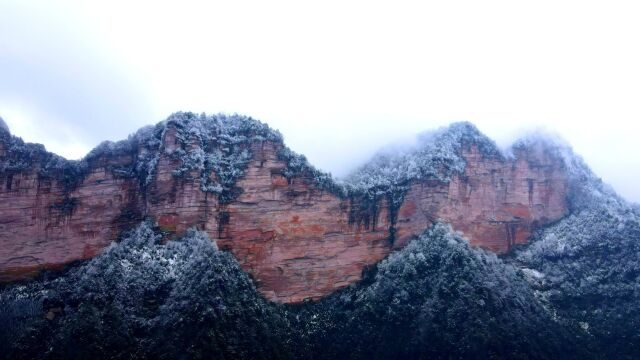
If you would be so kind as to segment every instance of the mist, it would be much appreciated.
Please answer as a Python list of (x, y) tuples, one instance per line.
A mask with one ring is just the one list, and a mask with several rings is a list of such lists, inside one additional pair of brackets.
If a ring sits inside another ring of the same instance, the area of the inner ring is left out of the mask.
[(416, 134), (458, 121), (469, 121), (504, 148), (524, 134), (541, 128), (565, 138), (601, 178), (629, 200), (640, 202), (640, 146), (636, 138), (640, 130), (640, 67), (640, 55), (633, 45), (640, 30), (638, 5), (632, 2), (570, 4), (545, 1), (522, 5), (507, 1), (471, 2), (440, 4), (356, 2), (325, 2), (307, 6), (294, 1), (259, 2), (241, 1), (230, 4), (205, 4), (188, 1), (177, 6), (152, 2), (112, 2), (100, 4), (75, 1), (56, 3), (11, 0), (0, 3), (0, 113), (13, 133), (68, 158), (80, 158), (103, 140), (121, 140), (142, 126), (159, 122), (175, 111), (240, 113), (257, 118), (282, 132), (289, 147), (305, 155), (317, 167), (341, 178), (385, 145), (412, 142)]

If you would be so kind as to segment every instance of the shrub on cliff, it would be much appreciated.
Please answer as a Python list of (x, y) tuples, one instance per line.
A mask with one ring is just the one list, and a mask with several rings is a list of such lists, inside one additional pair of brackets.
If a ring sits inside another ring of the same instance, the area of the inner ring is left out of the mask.
[(355, 190), (383, 189), (395, 186), (406, 185), (410, 180), (429, 179), (448, 181), (453, 173), (463, 173), (466, 164), (462, 155), (462, 150), (476, 145), (483, 156), (501, 158), (502, 154), (493, 141), (483, 135), (473, 124), (466, 122), (459, 122), (438, 130), (424, 133), (418, 136), (416, 145), (403, 151), (383, 151), (374, 156), (370, 161), (350, 174), (346, 179), (347, 185)]
[[(417, 137), (417, 144), (401, 150), (396, 149), (381, 151), (370, 160), (343, 179), (339, 184), (344, 188), (343, 192), (352, 197), (362, 197), (375, 202), (386, 196), (392, 209), (390, 216), (394, 217), (394, 210), (400, 206), (411, 182), (417, 180), (434, 180), (448, 182), (453, 174), (463, 172), (466, 164), (462, 154), (464, 149), (476, 146), (482, 155), (489, 158), (503, 158), (502, 154), (494, 142), (481, 133), (475, 126), (467, 122), (459, 122), (435, 131), (423, 133)], [(390, 222), (396, 221), (392, 217)]]
[[(105, 166), (114, 176), (139, 179), (141, 187), (146, 187), (152, 183), (156, 174), (156, 169), (160, 156), (166, 150), (162, 144), (167, 131), (171, 126), (176, 128), (176, 149), (167, 154), (178, 162), (178, 167), (174, 172), (175, 177), (184, 177), (195, 171), (200, 179), (202, 191), (217, 193), (223, 201), (230, 201), (236, 192), (234, 185), (238, 178), (244, 174), (244, 170), (251, 157), (249, 150), (253, 143), (263, 141), (282, 142), (282, 135), (265, 124), (246, 116), (221, 114), (213, 115), (198, 115), (188, 112), (177, 112), (155, 126), (144, 127), (124, 140), (116, 142), (105, 141), (91, 151), (80, 161), (67, 160), (49, 152), (40, 144), (25, 143), (21, 138), (7, 134), (7, 152), (0, 160), (0, 172), (10, 174), (34, 169), (39, 176), (63, 181), (66, 190), (72, 190), (87, 174), (92, 167)], [(116, 165), (102, 160), (115, 157), (126, 157), (130, 160)]]
[[(287, 164), (282, 174), (290, 179), (299, 177), (341, 197), (363, 196), (375, 201), (387, 195), (392, 204), (399, 205), (410, 181), (421, 179), (434, 179), (447, 181), (454, 172), (463, 172), (465, 164), (461, 154), (462, 149), (473, 145), (478, 147), (483, 155), (493, 157), (502, 157), (495, 144), (469, 123), (456, 123), (437, 131), (423, 134), (418, 139), (418, 145), (405, 152), (395, 153), (381, 153), (342, 181), (337, 181), (328, 173), (321, 171), (310, 165), (305, 157), (284, 146), (282, 134), (265, 124), (250, 117), (234, 114), (199, 115), (189, 112), (177, 112), (158, 124), (142, 128), (124, 140), (116, 142), (105, 141), (90, 152), (81, 160), (76, 161), (68, 160), (46, 151), (43, 145), (26, 143), (20, 138), (8, 135), (7, 154), (0, 159), (0, 172), (13, 173), (29, 170), (37, 170), (39, 176), (63, 181), (66, 191), (72, 190), (95, 166), (104, 166), (116, 177), (137, 178), (142, 189), (152, 184), (156, 174), (158, 161), (163, 153), (169, 156), (178, 163), (172, 174), (178, 178), (195, 177), (199, 179), (201, 191), (217, 194), (223, 203), (232, 201), (240, 190), (235, 187), (237, 180), (243, 176), (248, 163), (252, 159), (251, 146), (264, 140), (282, 144), (278, 156)], [(176, 138), (171, 150), (166, 149), (163, 142), (169, 128), (176, 128)], [(103, 159), (123, 156), (130, 160), (111, 164)]]
[(283, 149), (279, 155), (287, 164), (284, 174), (287, 178), (302, 176), (312, 180), (319, 187), (344, 197), (362, 196), (375, 201), (387, 195), (392, 203), (399, 205), (410, 181), (424, 179), (431, 179), (449, 182), (451, 174), (463, 172), (466, 165), (461, 151), (475, 145), (484, 156), (492, 158), (502, 158), (502, 154), (494, 142), (481, 133), (475, 126), (467, 122), (459, 122), (432, 132), (426, 132), (418, 136), (416, 145), (403, 150), (381, 151), (365, 164), (354, 171), (343, 179), (336, 181), (328, 174), (318, 170), (311, 166), (303, 155), (299, 155), (287, 148)]
[[(160, 128), (151, 126), (143, 128), (125, 140), (117, 142), (105, 141), (90, 152), (82, 160), (69, 160), (47, 151), (43, 145), (39, 144), (28, 143), (19, 137), (8, 135), (6, 142), (7, 150), (4, 156), (0, 157), (0, 172), (9, 175), (27, 171), (34, 171), (38, 177), (45, 179), (52, 179), (60, 181), (63, 186), (63, 190), (68, 192), (74, 189), (90, 171), (91, 165), (100, 161), (102, 157), (127, 156), (134, 158), (129, 166), (120, 165), (116, 166), (111, 165), (106, 167), (116, 176), (123, 177), (131, 177), (140, 176), (142, 184), (154, 175), (155, 167), (153, 160), (158, 152), (162, 132)], [(135, 157), (139, 152), (139, 157)]]

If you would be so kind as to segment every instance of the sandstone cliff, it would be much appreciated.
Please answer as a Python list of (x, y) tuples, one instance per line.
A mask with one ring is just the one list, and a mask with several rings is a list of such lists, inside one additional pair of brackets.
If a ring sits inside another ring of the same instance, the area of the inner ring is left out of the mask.
[[(557, 151), (540, 145), (515, 148), (512, 158), (490, 151), (475, 128), (468, 124), (450, 128), (465, 136), (455, 138), (454, 155), (430, 153), (429, 172), (420, 167), (419, 175), (402, 177), (388, 185), (376, 185), (364, 189), (338, 183), (309, 166), (304, 158), (291, 153), (284, 145), (280, 135), (257, 121), (242, 117), (199, 117), (192, 114), (178, 113), (154, 127), (144, 129), (126, 141), (116, 144), (104, 144), (79, 162), (67, 161), (45, 151), (41, 146), (25, 143), (0, 127), (0, 281), (22, 280), (42, 269), (55, 268), (94, 256), (118, 238), (119, 234), (145, 218), (154, 219), (170, 239), (194, 226), (206, 231), (220, 248), (231, 251), (255, 280), (259, 290), (269, 299), (282, 302), (298, 302), (308, 298), (319, 298), (360, 279), (363, 269), (379, 261), (395, 248), (402, 247), (438, 219), (449, 222), (475, 245), (500, 253), (508, 251), (513, 245), (525, 243), (535, 227), (560, 219), (567, 211), (568, 180), (564, 163)], [(441, 160), (453, 155), (455, 166)]]

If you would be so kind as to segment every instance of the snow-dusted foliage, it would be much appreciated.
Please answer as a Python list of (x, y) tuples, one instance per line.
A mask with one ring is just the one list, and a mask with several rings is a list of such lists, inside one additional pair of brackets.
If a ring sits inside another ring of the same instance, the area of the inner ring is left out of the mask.
[[(204, 232), (191, 231), (183, 238), (163, 244), (159, 233), (148, 223), (143, 223), (99, 256), (70, 270), (62, 276), (50, 279), (46, 277), (23, 286), (10, 287), (0, 292), (0, 319), (11, 320), (0, 334), (0, 342), (5, 348), (0, 358), (24, 359), (93, 358), (200, 358), (204, 355), (214, 358), (275, 358), (280, 351), (286, 352), (286, 346), (273, 340), (282, 329), (286, 329), (274, 308), (257, 294), (252, 282), (229, 253), (220, 252)], [(60, 310), (54, 319), (44, 320), (43, 303), (56, 303)]]
[[(229, 201), (235, 193), (234, 184), (243, 174), (247, 164), (251, 157), (250, 148), (253, 143), (263, 141), (283, 142), (281, 134), (262, 123), (249, 117), (237, 115), (197, 115), (186, 112), (178, 112), (154, 126), (144, 127), (124, 140), (116, 142), (106, 141), (102, 143), (79, 161), (70, 161), (46, 151), (42, 145), (26, 143), (21, 139), (4, 132), (2, 140), (7, 146), (6, 154), (0, 160), (0, 171), (8, 174), (35, 169), (41, 177), (57, 179), (64, 182), (68, 189), (72, 189), (86, 176), (92, 165), (106, 166), (116, 177), (138, 178), (141, 186), (145, 187), (151, 184), (155, 177), (160, 156), (165, 153), (178, 161), (179, 167), (173, 172), (176, 177), (190, 176), (195, 171), (200, 180), (202, 190), (220, 195), (222, 201)], [(167, 149), (163, 141), (169, 129), (174, 127), (177, 131), (175, 148)], [(116, 162), (123, 165), (114, 165), (103, 160), (116, 157), (125, 157), (129, 160)]]
[(13, 350), (13, 346), (27, 330), (32, 323), (43, 316), (42, 308), (44, 300), (40, 297), (29, 294), (25, 294), (20, 290), (11, 292), (0, 293), (0, 358), (6, 358)]
[(156, 173), (156, 168), (162, 147), (162, 139), (166, 131), (166, 127), (161, 123), (154, 126), (147, 126), (142, 128), (124, 140), (116, 142), (106, 141), (100, 144), (81, 160), (82, 165), (88, 169), (91, 163), (98, 162), (104, 158), (117, 157), (128, 157), (132, 160), (127, 165), (119, 166), (105, 164), (107, 167), (115, 176), (129, 178), (137, 178), (142, 188), (151, 184)]
[[(405, 148), (401, 151), (383, 151), (377, 154), (368, 162), (343, 179), (335, 180), (329, 174), (321, 172), (310, 165), (305, 157), (296, 153), (285, 147), (281, 150), (279, 157), (288, 163), (284, 173), (287, 178), (301, 177), (310, 181), (320, 188), (331, 192), (341, 197), (351, 199), (349, 221), (369, 228), (376, 218), (381, 199), (386, 199), (389, 206), (390, 223), (394, 224), (396, 215), (412, 180), (435, 180), (448, 182), (452, 174), (463, 172), (466, 165), (462, 155), (464, 149), (476, 146), (482, 155), (489, 158), (503, 158), (502, 154), (495, 143), (479, 132), (475, 126), (467, 122), (459, 122), (438, 130), (421, 134), (418, 138), (415, 146)], [(390, 242), (393, 242), (393, 235), (395, 231), (392, 225)]]
[[(463, 172), (466, 164), (462, 155), (462, 150), (476, 145), (484, 156), (501, 158), (502, 154), (495, 144), (489, 139), (478, 131), (475, 126), (467, 122), (459, 122), (438, 130), (421, 134), (418, 138), (417, 145), (404, 151), (381, 152), (370, 161), (346, 177), (345, 182), (347, 187), (351, 193), (361, 192), (372, 198), (376, 198), (386, 194), (393, 194), (402, 195), (411, 181), (424, 179), (429, 180), (449, 181), (452, 174)], [(393, 199), (397, 202), (401, 202), (401, 199)]]
[[(256, 291), (251, 281), (230, 254), (219, 251), (203, 232), (191, 231), (183, 238), (163, 244), (160, 235), (150, 223), (143, 223), (99, 256), (56, 277), (45, 276), (28, 284), (0, 289), (0, 319), (9, 319), (0, 339), (5, 355), (13, 359), (96, 358), (230, 358), (249, 359), (296, 358), (300, 359), (441, 358), (553, 358), (557, 355), (584, 358), (573, 334), (567, 333), (538, 300), (519, 271), (492, 254), (473, 248), (446, 225), (439, 224), (368, 272), (363, 281), (317, 302), (285, 306), (268, 303)], [(43, 314), (49, 307), (47, 303), (59, 308), (54, 319), (45, 320)]]
[[(246, 116), (218, 114), (212, 115), (178, 112), (156, 125), (143, 128), (125, 140), (117, 142), (104, 141), (80, 161), (70, 161), (48, 152), (42, 145), (26, 143), (21, 139), (4, 132), (8, 150), (0, 160), (0, 171), (8, 174), (37, 168), (38, 175), (63, 181), (68, 189), (72, 189), (86, 176), (92, 165), (106, 166), (115, 176), (138, 179), (141, 187), (149, 186), (154, 180), (160, 158), (165, 153), (179, 164), (172, 174), (177, 178), (198, 178), (202, 191), (217, 194), (221, 202), (230, 202), (239, 192), (235, 185), (244, 172), (252, 156), (251, 149), (263, 140), (280, 144), (279, 158), (287, 163), (282, 175), (290, 179), (298, 177), (341, 197), (358, 197), (376, 201), (387, 195), (390, 204), (399, 206), (410, 181), (424, 179), (448, 181), (452, 173), (464, 171), (465, 162), (461, 155), (462, 150), (475, 144), (485, 156), (494, 157), (502, 156), (494, 143), (483, 135), (471, 123), (457, 123), (445, 128), (419, 136), (418, 145), (405, 152), (381, 152), (366, 164), (341, 181), (337, 181), (328, 173), (323, 172), (310, 165), (305, 157), (284, 146), (282, 135), (265, 124)], [(164, 144), (167, 132), (171, 127), (176, 129), (175, 144)], [(114, 166), (104, 158), (129, 157), (129, 161), (120, 161)]]
[(286, 178), (290, 179), (296, 177), (301, 177), (311, 182), (320, 188), (331, 192), (339, 196), (344, 197), (348, 195), (347, 190), (343, 184), (339, 183), (328, 173), (323, 172), (310, 165), (305, 156), (297, 153), (285, 146), (281, 150), (278, 155), (280, 159), (286, 161), (287, 165), (283, 174)]
[(307, 179), (319, 187), (344, 198), (357, 199), (356, 203), (361, 205), (350, 218), (357, 219), (361, 218), (375, 219), (380, 199), (386, 198), (390, 206), (391, 223), (394, 223), (395, 210), (401, 205), (411, 182), (415, 180), (435, 180), (447, 182), (453, 174), (463, 172), (466, 165), (461, 152), (475, 145), (482, 155), (489, 158), (503, 158), (502, 154), (494, 142), (481, 133), (475, 126), (467, 122), (459, 122), (438, 130), (421, 134), (417, 139), (417, 145), (398, 151), (383, 151), (377, 154), (368, 162), (341, 180), (334, 179), (331, 175), (318, 170), (309, 164), (306, 158), (284, 147), (278, 156), (288, 164), (283, 174), (288, 178), (301, 177)]
[[(618, 195), (609, 187), (600, 180), (590, 169), (582, 157), (574, 153), (571, 147), (565, 140), (554, 134), (550, 134), (542, 132), (536, 132), (528, 135), (520, 139), (513, 144), (511, 148), (511, 152), (506, 156), (513, 156), (513, 152), (520, 151), (530, 153), (543, 152), (548, 154), (551, 158), (561, 159), (563, 165), (566, 170), (568, 178), (570, 195), (569, 204), (572, 210), (579, 210), (589, 206), (590, 202), (596, 201), (593, 197), (600, 197), (607, 198), (612, 197), (618, 199)], [(529, 161), (534, 161), (538, 157), (528, 157)], [(530, 164), (535, 167), (540, 164)]]
[(0, 172), (8, 174), (31, 170), (35, 170), (38, 176), (44, 179), (54, 179), (62, 182), (67, 191), (72, 190), (88, 173), (93, 163), (99, 162), (105, 157), (113, 157), (122, 156), (130, 158), (129, 165), (123, 165), (119, 166), (104, 164), (116, 177), (139, 177), (142, 185), (148, 184), (154, 175), (157, 158), (164, 128), (160, 125), (143, 128), (126, 139), (118, 142), (105, 141), (95, 148), (81, 160), (68, 160), (47, 151), (42, 144), (25, 143), (21, 138), (7, 134), (2, 140), (6, 145), (7, 149), (4, 156), (0, 157)]
[(476, 145), (484, 156), (492, 158), (502, 158), (502, 154), (494, 142), (481, 133), (475, 126), (467, 122), (459, 122), (438, 130), (424, 133), (418, 136), (416, 145), (400, 151), (383, 151), (377, 154), (367, 163), (354, 171), (343, 179), (335, 180), (329, 174), (321, 172), (310, 165), (305, 157), (285, 148), (281, 152), (280, 157), (288, 162), (284, 175), (289, 178), (301, 176), (311, 179), (317, 185), (344, 197), (351, 197), (362, 196), (375, 201), (387, 195), (392, 195), (391, 201), (399, 205), (409, 183), (414, 180), (427, 179), (445, 181), (449, 181), (452, 174), (463, 172), (466, 164), (462, 156), (462, 150)]
[[(340, 181), (336, 182), (328, 176), (313, 169), (305, 172), (312, 174), (317, 184), (342, 196), (357, 199), (356, 203), (361, 205), (359, 209), (351, 209), (357, 212), (350, 215), (350, 220), (365, 219), (375, 219), (379, 201), (384, 198), (388, 201), (390, 210), (389, 214), (391, 223), (395, 223), (396, 212), (402, 203), (412, 181), (421, 180), (434, 180), (448, 182), (454, 173), (462, 173), (466, 165), (462, 154), (464, 149), (476, 146), (482, 155), (489, 158), (503, 158), (502, 154), (495, 144), (485, 136), (473, 125), (467, 122), (459, 122), (438, 130), (421, 134), (417, 139), (417, 144), (402, 150), (382, 151), (374, 156), (371, 160)], [(289, 169), (294, 176), (303, 171), (297, 169), (307, 169), (308, 165), (304, 157), (290, 156)]]
[[(151, 223), (143, 223), (97, 257), (58, 274), (45, 274), (33, 282), (0, 287), (0, 357), (39, 359), (70, 358), (290, 358), (313, 359), (357, 358), (638, 358), (640, 348), (640, 206), (627, 203), (601, 182), (568, 146), (544, 136), (532, 136), (515, 143), (513, 151), (546, 151), (563, 160), (569, 176), (569, 216), (537, 232), (530, 244), (503, 258), (472, 247), (448, 226), (440, 223), (366, 272), (363, 280), (319, 301), (293, 305), (275, 305), (262, 298), (231, 254), (220, 252), (204, 233), (191, 231), (182, 239), (163, 243), (161, 234)], [(62, 179), (72, 186), (92, 164), (108, 156), (133, 157), (133, 161), (109, 169), (118, 176), (137, 177), (143, 187), (153, 182), (160, 155), (167, 155), (179, 165), (173, 176), (199, 179), (203, 191), (219, 194), (222, 202), (234, 199), (236, 181), (243, 175), (254, 147), (262, 141), (282, 142), (281, 135), (260, 122), (242, 116), (175, 114), (160, 124), (142, 129), (122, 142), (102, 144), (81, 161), (67, 161), (0, 130), (1, 141), (9, 147), (8, 155), (0, 159), (0, 170), (9, 173), (36, 168), (40, 175)], [(354, 221), (369, 222), (383, 196), (390, 202), (392, 215), (411, 181), (421, 179), (448, 181), (453, 173), (464, 171), (463, 148), (476, 145), (484, 157), (503, 157), (494, 144), (466, 122), (423, 136), (416, 147), (401, 153), (381, 153), (341, 183), (309, 165), (304, 157), (283, 146), (279, 155), (288, 165), (283, 174), (288, 178), (301, 177), (341, 196), (358, 199), (359, 208), (350, 210)], [(166, 142), (167, 130), (176, 128), (176, 143)], [(62, 211), (73, 206), (73, 199), (60, 204)]]
[(513, 260), (521, 266), (535, 270), (540, 275), (532, 283), (539, 295), (558, 316), (565, 321), (573, 323), (573, 327), (587, 329), (590, 341), (604, 358), (636, 358), (640, 351), (640, 334), (637, 330), (640, 326), (640, 288), (640, 214), (635, 207), (618, 196), (589, 170), (582, 160), (566, 152), (565, 162), (570, 172), (571, 192), (569, 199), (571, 211), (569, 216), (555, 224), (537, 232), (532, 240), (532, 244), (516, 252)]
[(35, 168), (40, 176), (44, 178), (55, 178), (63, 183), (66, 188), (71, 188), (76, 185), (83, 172), (86, 168), (82, 162), (78, 161), (70, 161), (51, 153), (47, 152), (43, 146), (39, 144), (26, 143), (20, 138), (9, 135), (5, 141), (7, 148), (4, 156), (0, 157), (0, 172), (7, 174), (11, 174)]
[(236, 194), (235, 183), (244, 173), (246, 167), (251, 158), (251, 147), (254, 143), (263, 141), (282, 142), (282, 135), (265, 124), (251, 118), (238, 115), (198, 115), (183, 112), (173, 114), (166, 120), (166, 124), (174, 126), (177, 130), (176, 139), (178, 148), (171, 153), (171, 157), (180, 161), (180, 167), (174, 171), (174, 175), (178, 177), (188, 176), (195, 172), (200, 179), (201, 190), (207, 192), (218, 194), (222, 202), (229, 202)]
[(419, 136), (417, 145), (405, 151), (382, 152), (378, 154), (370, 161), (345, 178), (345, 182), (350, 190), (365, 192), (373, 196), (378, 196), (392, 189), (404, 186), (413, 180), (428, 179), (444, 181), (449, 181), (451, 174), (463, 172), (466, 164), (462, 155), (462, 150), (476, 145), (483, 156), (501, 158), (502, 154), (494, 142), (481, 133), (475, 126), (467, 122), (459, 122), (432, 132), (423, 133)]
[(569, 358), (580, 358), (573, 336), (565, 332), (562, 325), (554, 321), (537, 299), (520, 272), (491, 253), (471, 248), (466, 240), (451, 231), (449, 226), (438, 223), (423, 235), (378, 264), (377, 269), (368, 274), (362, 284), (353, 286), (316, 304), (304, 306), (299, 320), (301, 343), (309, 343), (313, 353), (321, 354), (318, 358), (339, 358), (343, 354), (349, 354), (348, 358), (408, 358), (554, 358), (565, 349)]
[[(200, 186), (202, 191), (219, 194), (222, 201), (231, 199), (235, 191), (234, 186), (238, 178), (242, 176), (251, 157), (250, 148), (253, 143), (263, 141), (283, 142), (281, 134), (262, 123), (249, 117), (223, 114), (211, 115), (202, 114), (198, 115), (188, 112), (177, 112), (155, 126), (149, 126), (141, 129), (126, 140), (115, 143), (105, 142), (92, 151), (84, 160), (86, 162), (107, 154), (114, 156), (130, 154), (137, 156), (133, 165), (129, 168), (113, 170), (124, 176), (137, 176), (143, 186), (151, 185), (156, 174), (157, 165), (161, 155), (166, 154), (178, 162), (178, 166), (172, 174), (179, 179), (194, 175), (200, 179)], [(168, 130), (176, 128), (175, 143), (167, 145), (163, 143)]]

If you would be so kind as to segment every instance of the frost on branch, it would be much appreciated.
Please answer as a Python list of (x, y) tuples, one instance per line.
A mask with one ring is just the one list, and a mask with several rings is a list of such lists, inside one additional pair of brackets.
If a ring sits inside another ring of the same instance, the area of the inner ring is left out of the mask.
[(221, 202), (226, 203), (234, 199), (240, 190), (235, 188), (236, 181), (243, 175), (248, 163), (252, 159), (251, 148), (254, 143), (263, 141), (282, 142), (282, 135), (261, 122), (245, 116), (220, 114), (216, 115), (185, 113), (180, 112), (172, 115), (166, 120), (166, 125), (175, 127), (177, 131), (176, 137), (178, 148), (170, 154), (175, 159), (179, 161), (179, 168), (172, 173), (177, 177), (183, 177), (195, 174), (200, 178), (200, 190), (217, 194)]
[(539, 296), (556, 315), (559, 320), (571, 323), (573, 328), (587, 331), (592, 342), (603, 351), (602, 358), (613, 358), (625, 354), (637, 353), (640, 335), (637, 331), (640, 320), (640, 311), (637, 305), (640, 301), (640, 214), (636, 205), (630, 204), (619, 196), (593, 173), (580, 157), (576, 155), (566, 146), (547, 147), (562, 156), (568, 173), (570, 192), (568, 196), (570, 215), (555, 224), (537, 231), (529, 245), (515, 252), (514, 262), (539, 274), (538, 279), (532, 282)]

